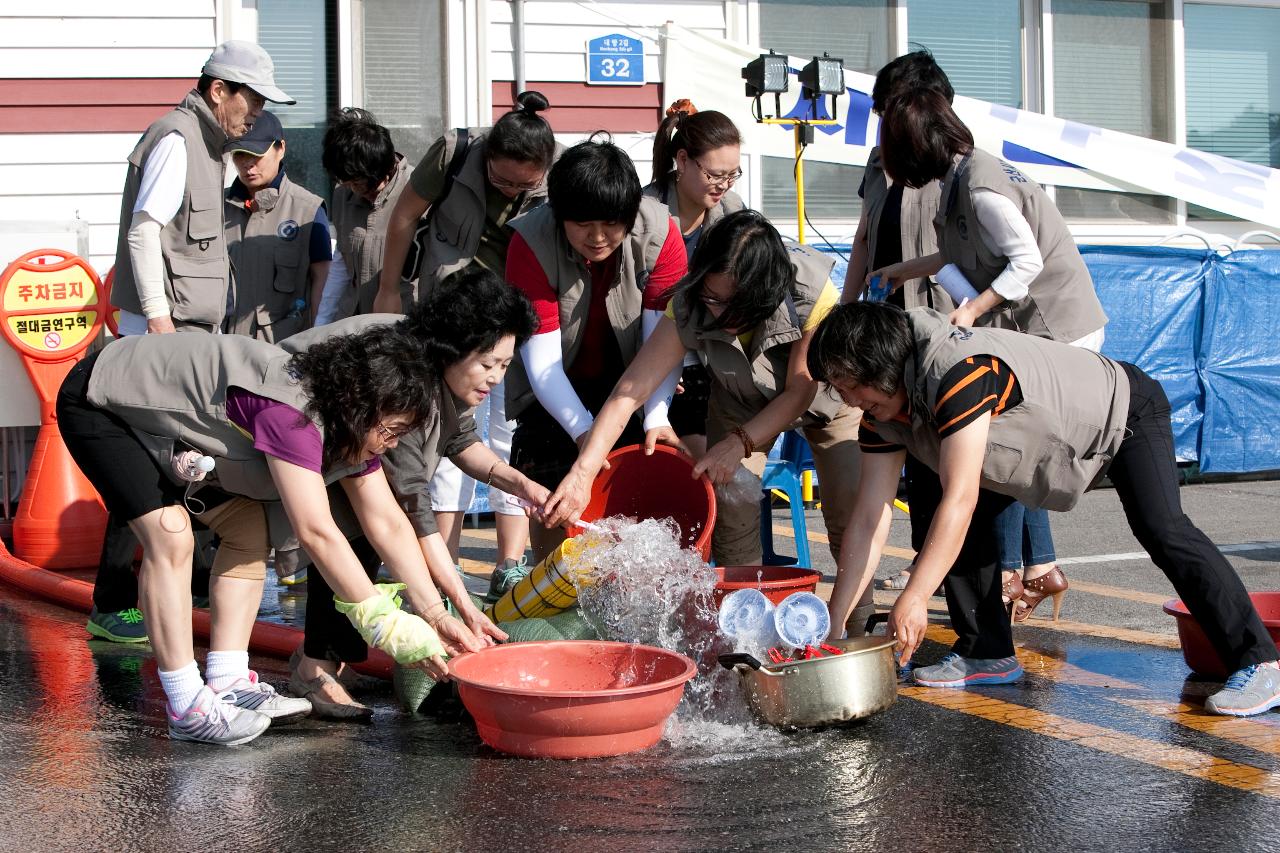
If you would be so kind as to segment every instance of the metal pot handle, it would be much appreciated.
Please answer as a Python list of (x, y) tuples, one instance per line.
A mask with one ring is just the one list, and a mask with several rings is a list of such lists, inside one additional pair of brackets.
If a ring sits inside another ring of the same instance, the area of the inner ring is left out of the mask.
[(871, 634), (875, 626), (882, 623), (887, 624), (890, 613), (873, 613), (868, 619), (864, 631), (867, 634)]
[(784, 677), (785, 673), (774, 672), (765, 667), (758, 659), (747, 653), (726, 653), (718, 656), (718, 661), (723, 668), (733, 670), (740, 666), (746, 666), (762, 675), (773, 678)]

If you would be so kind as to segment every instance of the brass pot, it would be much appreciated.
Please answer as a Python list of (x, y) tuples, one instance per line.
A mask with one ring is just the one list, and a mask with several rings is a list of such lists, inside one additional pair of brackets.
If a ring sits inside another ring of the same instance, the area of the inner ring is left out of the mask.
[[(828, 644), (844, 650), (842, 654), (777, 664), (763, 664), (751, 655), (739, 653), (721, 655), (718, 660), (725, 668), (737, 671), (744, 695), (754, 714), (764, 722), (787, 728), (808, 728), (838, 725), (865, 718), (889, 707), (896, 700), (898, 677), (893, 651), (895, 640), (884, 636), (866, 636), (860, 638), (832, 641)], [(884, 614), (877, 614), (867, 626), (883, 620)]]

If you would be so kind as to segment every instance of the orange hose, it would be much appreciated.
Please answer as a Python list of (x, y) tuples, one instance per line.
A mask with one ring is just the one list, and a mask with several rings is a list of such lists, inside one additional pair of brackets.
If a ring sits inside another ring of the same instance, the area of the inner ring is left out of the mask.
[[(39, 598), (73, 610), (88, 613), (92, 607), (92, 584), (53, 572), (18, 559), (0, 541), (0, 580)], [(274, 622), (256, 621), (250, 637), (250, 651), (265, 656), (287, 659), (299, 645), (302, 639), (302, 630)], [(391, 679), (392, 661), (386, 654), (376, 649), (370, 649), (367, 662), (352, 665), (355, 669), (366, 674), (387, 679)], [(211, 616), (206, 609), (193, 610), (193, 632), (197, 638), (208, 639)]]

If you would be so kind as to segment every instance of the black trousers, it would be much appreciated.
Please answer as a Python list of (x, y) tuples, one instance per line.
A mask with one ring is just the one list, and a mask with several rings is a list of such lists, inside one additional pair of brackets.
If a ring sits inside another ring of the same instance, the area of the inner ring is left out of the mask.
[[(1132, 364), (1121, 363), (1131, 383), (1127, 434), (1108, 470), (1133, 534), (1166, 576), (1203, 629), (1228, 671), (1280, 658), (1276, 648), (1235, 571), (1208, 537), (1190, 520), (1181, 507), (1169, 403), (1161, 385)], [(967, 657), (991, 658), (1013, 655), (1010, 626), (1001, 601), (1001, 580), (995, 556), (994, 515), (1013, 499), (982, 492), (962, 552), (946, 581), (948, 607), (958, 639), (952, 650)], [(936, 509), (941, 487), (931, 502)]]
[[(347, 617), (338, 612), (334, 604), (334, 594), (314, 563), (308, 572), (307, 593), (304, 626), (304, 654), (311, 658), (354, 663), (366, 661), (368, 655), (368, 646)], [(362, 536), (349, 542), (369, 578), (374, 578), (382, 561), (368, 539)]]

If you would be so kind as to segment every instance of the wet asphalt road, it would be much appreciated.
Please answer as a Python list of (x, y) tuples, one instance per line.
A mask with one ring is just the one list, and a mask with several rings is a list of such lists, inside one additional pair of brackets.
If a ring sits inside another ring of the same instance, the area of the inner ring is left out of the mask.
[[(1244, 721), (1205, 716), (1198, 706), (1208, 686), (1190, 679), (1172, 635), (1172, 622), (1154, 602), (1168, 594), (1168, 584), (1136, 551), (1109, 492), (1092, 493), (1072, 515), (1054, 518), (1059, 557), (1080, 561), (1063, 565), (1074, 584), (1058, 626), (1041, 619), (1015, 632), (1028, 675), (1022, 684), (958, 692), (905, 688), (894, 708), (858, 726), (837, 730), (783, 734), (760, 728), (677, 721), (664, 742), (647, 753), (593, 761), (559, 762), (508, 758), (485, 747), (466, 723), (402, 714), (389, 694), (370, 697), (378, 712), (371, 727), (308, 721), (275, 729), (243, 748), (221, 749), (169, 741), (164, 735), (163, 698), (148, 650), (87, 641), (81, 616), (0, 587), (0, 850), (677, 850), (1276, 850), (1280, 845), (1280, 712)], [(1189, 513), (1219, 545), (1256, 545), (1230, 556), (1251, 589), (1280, 589), (1280, 482), (1190, 486), (1182, 491)], [(289, 622), (299, 601), (269, 588), (264, 611)], [(468, 556), (491, 560), (491, 531), (468, 531)], [(949, 632), (938, 623), (920, 656), (926, 663), (943, 655)], [(284, 681), (284, 662), (255, 658), (253, 664), (268, 680)], [(906, 519), (896, 520), (891, 545), (906, 548)], [(832, 570), (824, 545), (813, 542), (820, 569)], [(821, 537), (820, 518), (811, 513), (812, 532)], [(907, 561), (888, 558), (883, 574)]]

